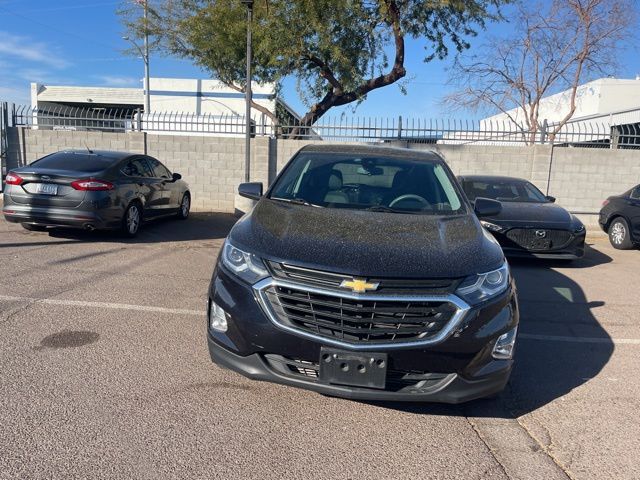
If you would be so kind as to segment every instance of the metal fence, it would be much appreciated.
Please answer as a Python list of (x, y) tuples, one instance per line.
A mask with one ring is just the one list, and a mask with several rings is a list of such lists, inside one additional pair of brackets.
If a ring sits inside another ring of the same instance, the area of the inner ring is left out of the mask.
[[(640, 148), (640, 110), (630, 110), (604, 116), (597, 116), (570, 121), (554, 135), (555, 125), (546, 121), (533, 131), (529, 131), (508, 120), (482, 120), (424, 119), (400, 117), (392, 118), (326, 116), (311, 125), (293, 119), (283, 124), (275, 123), (265, 114), (252, 117), (252, 135), (282, 138), (377, 143), (398, 142), (471, 145), (514, 145), (553, 144), (561, 147), (624, 148)], [(11, 125), (42, 129), (121, 132), (138, 131), (162, 134), (221, 136), (245, 136), (245, 118), (239, 115), (198, 114), (187, 112), (157, 112), (147, 113), (134, 109), (84, 108), (57, 106), (35, 108), (5, 104), (4, 110)]]
[[(6, 174), (8, 151), (8, 128), (12, 126), (9, 122), (13, 119), (9, 114), (9, 104), (6, 102), (0, 102), (0, 178), (4, 178)], [(0, 192), (2, 191), (4, 183), (0, 182)]]

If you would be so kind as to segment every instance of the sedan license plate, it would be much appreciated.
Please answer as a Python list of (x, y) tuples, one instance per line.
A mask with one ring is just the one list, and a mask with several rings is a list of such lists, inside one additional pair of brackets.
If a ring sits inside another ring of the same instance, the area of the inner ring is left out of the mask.
[(537, 239), (532, 242), (530, 249), (535, 250), (547, 250), (551, 248), (551, 241), (547, 239)]
[(58, 186), (54, 184), (40, 183), (36, 185), (35, 193), (39, 194), (50, 195), (57, 195), (58, 190)]
[(365, 352), (357, 353), (322, 347), (320, 357), (319, 380), (324, 383), (351, 386), (356, 386), (381, 389), (385, 389), (387, 366), (387, 354), (381, 353), (371, 353)]

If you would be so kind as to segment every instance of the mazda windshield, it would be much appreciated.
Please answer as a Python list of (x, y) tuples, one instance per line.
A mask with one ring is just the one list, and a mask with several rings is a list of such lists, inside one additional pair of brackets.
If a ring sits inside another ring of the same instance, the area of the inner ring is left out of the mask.
[(445, 215), (467, 212), (458, 192), (451, 174), (443, 163), (402, 158), (370, 156), (303, 152), (297, 155), (278, 180), (271, 191), (269, 198), (276, 201), (288, 202), (328, 208), (354, 209), (387, 212)]

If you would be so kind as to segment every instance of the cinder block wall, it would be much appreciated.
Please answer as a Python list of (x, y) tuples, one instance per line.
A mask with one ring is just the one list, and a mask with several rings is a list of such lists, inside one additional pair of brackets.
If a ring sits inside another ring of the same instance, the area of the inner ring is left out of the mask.
[(587, 212), (598, 211), (601, 207), (602, 201), (611, 195), (622, 193), (636, 185), (640, 184), (640, 150), (616, 149), (618, 150), (603, 149), (555, 148), (551, 168), (550, 194), (556, 196), (559, 203), (574, 212)]
[[(191, 188), (193, 210), (233, 212), (236, 205), (238, 184), (244, 181), (245, 155), (245, 139), (239, 138), (147, 134), (147, 153), (163, 162), (170, 170), (181, 173)], [(253, 139), (251, 145), (251, 180), (268, 184), (269, 166), (269, 138), (258, 137)]]
[[(416, 144), (407, 145), (400, 142), (396, 145), (418, 149), (435, 150), (442, 154), (456, 174), (494, 174), (515, 176), (531, 180), (544, 192), (556, 197), (559, 203), (578, 215), (590, 227), (597, 226), (597, 214), (604, 199), (611, 195), (620, 193), (640, 183), (640, 150), (621, 150), (581, 148), (552, 148), (546, 144), (532, 147)], [(244, 180), (245, 144), (243, 138), (126, 133), (61, 131), (10, 128), (9, 135), (8, 169), (27, 164), (46, 154), (69, 148), (112, 149), (149, 154), (163, 161), (171, 170), (181, 173), (192, 189), (194, 210), (231, 212), (246, 210), (249, 204), (237, 195), (237, 185)], [(295, 153), (305, 145), (322, 141), (275, 140), (259, 137), (252, 139), (251, 158), (251, 181), (261, 181), (267, 186)]]

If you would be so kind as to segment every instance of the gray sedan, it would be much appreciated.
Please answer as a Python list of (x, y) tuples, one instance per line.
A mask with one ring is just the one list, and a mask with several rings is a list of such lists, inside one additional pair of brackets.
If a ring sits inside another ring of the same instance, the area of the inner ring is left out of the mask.
[(132, 237), (137, 234), (143, 220), (173, 215), (184, 220), (188, 217), (191, 203), (189, 188), (178, 173), (172, 173), (159, 161), (147, 155), (108, 151), (77, 150), (57, 152), (39, 159), (27, 166), (11, 170), (5, 177), (3, 213), (7, 221), (21, 224), (25, 229), (41, 231), (51, 226), (75, 227), (89, 230), (100, 229), (121, 229), (125, 235)]

